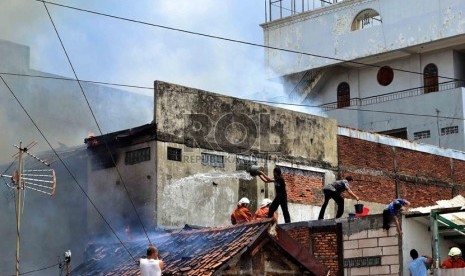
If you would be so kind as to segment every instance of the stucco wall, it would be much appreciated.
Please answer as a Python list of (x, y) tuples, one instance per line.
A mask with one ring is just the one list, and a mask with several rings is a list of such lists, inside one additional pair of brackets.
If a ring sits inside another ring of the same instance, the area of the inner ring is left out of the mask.
[(160, 141), (169, 141), (186, 144), (190, 146), (235, 153), (247, 153), (264, 154), (274, 159), (283, 160), (291, 162), (317, 165), (318, 167), (333, 168), (337, 166), (336, 140), (334, 136), (337, 130), (335, 121), (320, 117), (292, 111), (216, 94), (200, 90), (157, 81), (155, 81), (155, 121), (157, 125), (157, 136)]
[[(155, 184), (156, 178), (155, 162), (156, 158), (154, 141), (150, 141), (126, 147), (115, 149), (115, 160), (122, 179), (119, 176), (115, 167), (104, 169), (96, 169), (92, 168), (92, 160), (88, 166), (88, 194), (99, 210), (110, 223), (116, 232), (120, 233), (122, 239), (131, 238), (124, 236), (125, 227), (130, 226), (132, 233), (142, 233), (143, 231), (122, 182), (123, 181), (136, 208), (144, 224), (145, 230), (151, 231), (156, 225), (156, 200), (157, 188)], [(88, 230), (90, 236), (97, 236), (106, 235), (109, 230), (93, 207), (88, 202)], [(150, 146), (150, 152), (151, 160), (131, 165), (125, 165), (125, 152), (145, 148)], [(89, 151), (90, 160), (94, 156), (92, 151)], [(106, 151), (103, 154), (108, 155)]]
[[(393, 51), (407, 47), (463, 34), (465, 27), (464, 13), (465, 9), (465, 2), (456, 0), (413, 0), (409, 1), (397, 0), (386, 1), (376, 0), (355, 0), (346, 1), (326, 7), (262, 25), (264, 29), (265, 43), (267, 45), (346, 60), (350, 60)], [(277, 75), (284, 75), (337, 63), (341, 61), (282, 52), (275, 50), (267, 50), (266, 59), (269, 66)], [(352, 22), (358, 13), (366, 9), (374, 9), (381, 15), (382, 25), (356, 31), (351, 31)]]

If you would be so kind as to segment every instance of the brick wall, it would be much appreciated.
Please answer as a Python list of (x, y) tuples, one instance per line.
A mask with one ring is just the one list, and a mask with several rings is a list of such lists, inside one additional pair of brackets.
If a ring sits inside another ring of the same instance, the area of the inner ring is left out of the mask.
[(333, 276), (340, 275), (339, 262), (339, 256), (340, 248), (338, 248), (337, 233), (333, 232), (326, 231), (324, 232), (316, 232), (311, 234), (312, 244), (312, 249), (314, 257), (323, 265), (330, 270), (330, 275)]
[(401, 148), (349, 137), (338, 135), (339, 174), (341, 178), (351, 174), (355, 180), (351, 184), (351, 188), (362, 200), (385, 204), (397, 197), (404, 197), (412, 202), (412, 207), (433, 205), (437, 200), (448, 199), (459, 194), (464, 195), (465, 187), (465, 161), (417, 151)]
[(285, 232), (287, 233), (302, 246), (308, 249), (309, 249), (310, 245), (310, 229), (307, 227), (298, 227), (300, 228), (291, 229)]
[(284, 179), (286, 183), (286, 188), (288, 197), (288, 201), (292, 203), (297, 203), (315, 205), (321, 205), (323, 200), (323, 195), (321, 191), (323, 186), (324, 180), (324, 173), (306, 170), (292, 168), (286, 167), (281, 167)]
[(400, 275), (401, 260), (400, 249), (402, 245), (399, 237), (397, 236), (396, 227), (393, 226), (389, 231), (382, 230), (382, 216), (378, 215), (367, 218), (363, 218), (344, 224), (343, 246), (344, 250), (344, 261), (352, 261), (356, 259), (379, 258), (380, 263), (376, 265), (363, 265), (359, 266), (351, 265), (344, 266), (344, 275)]

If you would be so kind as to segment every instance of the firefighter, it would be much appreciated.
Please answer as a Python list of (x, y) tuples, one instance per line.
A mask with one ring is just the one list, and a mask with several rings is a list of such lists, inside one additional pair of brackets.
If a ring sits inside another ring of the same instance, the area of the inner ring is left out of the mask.
[(241, 224), (252, 221), (252, 216), (248, 208), (248, 207), (250, 203), (249, 199), (245, 197), (244, 197), (239, 200), (237, 207), (232, 213), (231, 216), (231, 221), (232, 225)]
[[(262, 202), (259, 209), (257, 209), (256, 213), (255, 211), (254, 220), (260, 220), (268, 218), (269, 206), (270, 206), (272, 202), (269, 198), (265, 198)], [(274, 221), (277, 222), (278, 218), (278, 216), (276, 212), (274, 212), (273, 217)]]

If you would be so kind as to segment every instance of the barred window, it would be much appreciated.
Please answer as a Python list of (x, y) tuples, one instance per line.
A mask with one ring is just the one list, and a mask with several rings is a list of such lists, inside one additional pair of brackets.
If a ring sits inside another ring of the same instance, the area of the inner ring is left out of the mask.
[(449, 127), (441, 128), (441, 136), (446, 135), (458, 133), (458, 126), (453, 126)]
[(144, 148), (136, 150), (126, 152), (125, 157), (125, 164), (127, 165), (131, 165), (139, 163), (150, 160), (150, 147), (146, 147), (148, 148)]
[(430, 138), (431, 136), (430, 130), (428, 130), (426, 131), (414, 132), (414, 140), (416, 140)]
[(257, 160), (255, 157), (251, 156), (237, 156), (236, 159), (236, 170), (246, 170), (252, 165), (257, 165)]
[(201, 159), (202, 165), (224, 168), (224, 156), (212, 154), (202, 153), (201, 155)]
[(168, 160), (177, 161), (181, 161), (182, 159), (182, 149), (176, 148), (168, 147), (167, 152), (167, 158)]

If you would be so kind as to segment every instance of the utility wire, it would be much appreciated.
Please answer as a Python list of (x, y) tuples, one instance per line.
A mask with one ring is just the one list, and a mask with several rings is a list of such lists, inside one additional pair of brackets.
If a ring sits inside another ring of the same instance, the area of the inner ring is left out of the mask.
[(73, 65), (59, 33), (51, 15), (45, 2), (46, 1), (42, 1), (45, 9), (50, 20), (53, 26), (55, 32), (57, 36), (71, 68), (84, 98), (92, 116), (95, 122), (107, 150), (112, 161), (115, 166), (115, 168), (128, 197), (136, 215), (149, 242), (149, 244), (152, 244), (146, 229), (138, 212), (128, 190), (124, 180), (123, 179), (120, 171), (116, 163), (106, 140), (101, 129), (100, 124), (99, 124), (87, 97), (77, 75), (76, 71)]
[[(355, 65), (359, 65), (378, 68), (384, 67), (383, 66), (338, 58), (294, 50), (260, 44), (246, 41), (208, 34), (177, 28), (167, 26), (134, 19), (118, 16), (100, 12), (52, 2), (41, 0), (34, 0), (36, 1), (52, 5), (74, 10), (92, 14), (106, 17), (130, 22), (158, 28), (190, 34), (199, 36), (242, 44), (252, 46), (268, 49), (309, 56), (336, 61), (342, 62)], [(422, 73), (403, 69), (395, 68), (391, 70), (418, 75), (425, 75)], [(450, 77), (441, 76), (437, 75), (440, 78), (452, 80), (464, 80)]]
[[(62, 263), (55, 263), (57, 264), (50, 265), (42, 268), (29, 271), (23, 273), (19, 273), (19, 275), (24, 275), (32, 273), (41, 271), (49, 269), (60, 265)], [(11, 275), (14, 276), (16, 275)]]
[(136, 260), (131, 253), (118, 236), (115, 231), (108, 222), (100, 211), (95, 204), (90, 198), (83, 188), (79, 183), (74, 175), (66, 164), (58, 154), (51, 144), (42, 131), (38, 126), (29, 113), (7, 83), (4, 78), (0, 74), (0, 79), (5, 85), (11, 94), (15, 99), (30, 120), (51, 149), (60, 161), (69, 174), (71, 176), (82, 192), (87, 198), (91, 204), (95, 209), (112, 232), (128, 253), (136, 263)]
[[(299, 104), (295, 103), (281, 102), (266, 100), (260, 100), (243, 98), (241, 99), (259, 103), (272, 104), (278, 105), (293, 106), (297, 106), (315, 108), (323, 108), (326, 104), (317, 105)], [(338, 109), (341, 110), (357, 110), (367, 112), (381, 113), (394, 114), (414, 116), (427, 117), (432, 117), (436, 118), (436, 115), (421, 114), (413, 113), (408, 113), (394, 112), (378, 110), (360, 109), (348, 108)], [(134, 87), (153, 90), (153, 88), (144, 86), (137, 86), (129, 84), (122, 84), (106, 82), (95, 81), (89, 80), (79, 80), (80, 82), (84, 82), (96, 84), (104, 84), (113, 86)], [(47, 79), (51, 77), (38, 75), (34, 75), (15, 73), (0, 72), (0, 75), (6, 75), (24, 77), (41, 78), (45, 78)], [(64, 77), (53, 77), (53, 79), (71, 81), (75, 82), (78, 80)], [(464, 120), (464, 118), (451, 117), (445, 116), (439, 116), (439, 118), (445, 119), (449, 119)], [(411, 89), (405, 89), (403, 90), (397, 90), (392, 92), (386, 93), (389, 94), (393, 94), (399, 92), (407, 91)], [(413, 89), (421, 88), (422, 87), (417, 87)], [(379, 96), (386, 95), (386, 94), (383, 94)], [(448, 83), (447, 81), (442, 83)], [(189, 93), (188, 91), (184, 93)]]

